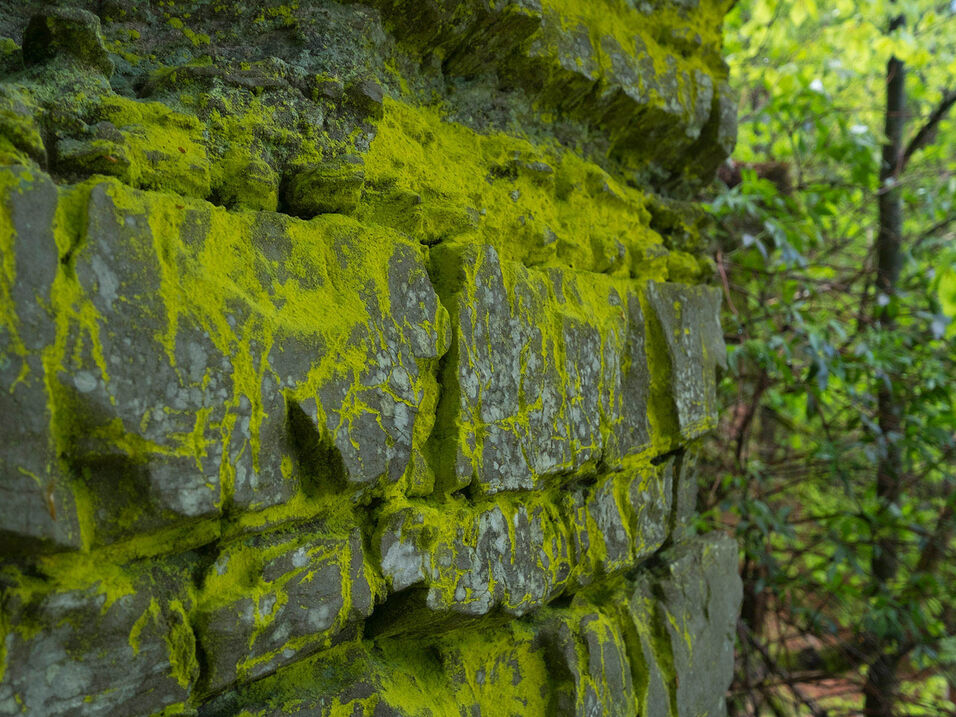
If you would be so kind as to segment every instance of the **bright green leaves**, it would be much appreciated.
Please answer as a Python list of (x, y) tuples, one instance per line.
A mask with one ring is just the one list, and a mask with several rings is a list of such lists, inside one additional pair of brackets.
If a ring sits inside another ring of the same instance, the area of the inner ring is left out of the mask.
[[(950, 113), (930, 132), (930, 141), (907, 153), (907, 167), (882, 188), (879, 183), (888, 60), (892, 55), (907, 62), (906, 148), (955, 86), (956, 6), (929, 0), (839, 0), (829, 3), (751, 1), (741, 3), (730, 19), (726, 41), (732, 78), (741, 96), (738, 162), (722, 174), (729, 184), (710, 204), (721, 228), (714, 252), (726, 294), (724, 324), (728, 338), (730, 370), (722, 386), (727, 413), (709, 464), (707, 483), (714, 507), (729, 514), (742, 546), (745, 585), (744, 622), (757, 635), (767, 625), (762, 610), (785, 605), (773, 618), (799, 634), (867, 637), (885, 647), (913, 646), (912, 660), (924, 669), (942, 659), (937, 640), (956, 631), (951, 595), (956, 587), (952, 516), (956, 413), (951, 380), (956, 376), (956, 241), (956, 115)], [(902, 268), (894, 292), (875, 288), (879, 197), (897, 190), (903, 202)], [(891, 452), (899, 452), (904, 467), (900, 495), (887, 498), (876, 487), (877, 464)], [(893, 579), (877, 585), (870, 564), (888, 544), (897, 552), (899, 570)], [(787, 644), (775, 644), (769, 632), (760, 639), (782, 664), (803, 665)], [(887, 391), (903, 415), (899, 427), (880, 419), (879, 395)], [(828, 669), (852, 679), (861, 662), (832, 659), (819, 655)], [(889, 33), (889, 18), (903, 12), (906, 25)]]

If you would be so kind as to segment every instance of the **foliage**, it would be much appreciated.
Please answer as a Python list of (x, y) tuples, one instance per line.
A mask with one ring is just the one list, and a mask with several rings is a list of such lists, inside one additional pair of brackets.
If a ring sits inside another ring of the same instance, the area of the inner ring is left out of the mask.
[[(732, 527), (741, 541), (745, 591), (732, 710), (739, 714), (859, 714), (866, 667), (880, 654), (902, 655), (897, 671), (904, 681), (898, 697), (907, 714), (953, 714), (946, 687), (956, 695), (956, 557), (953, 520), (956, 495), (956, 398), (951, 387), (956, 365), (956, 110), (931, 121), (956, 85), (956, 3), (927, 0), (841, 0), (823, 5), (811, 0), (744, 0), (735, 8), (727, 28), (726, 45), (733, 79), (741, 95), (740, 139), (735, 157), (741, 183), (720, 192), (711, 205), (719, 227), (715, 257), (726, 293), (724, 320), (731, 368), (721, 384), (726, 412), (719, 432), (705, 452), (701, 499), (708, 521)], [(879, 180), (885, 108), (887, 62), (893, 55), (907, 63), (907, 163), (898, 178), (904, 208), (903, 267), (894, 292), (876, 291), (877, 198), (894, 187)], [(876, 464), (894, 447), (904, 459), (900, 499), (883, 501), (876, 490)], [(877, 393), (886, 385), (904, 417), (900, 433), (880, 431)], [(892, 580), (881, 582), (870, 573), (874, 552), (891, 544), (900, 564)], [(906, 24), (890, 33), (890, 17), (903, 13)]]

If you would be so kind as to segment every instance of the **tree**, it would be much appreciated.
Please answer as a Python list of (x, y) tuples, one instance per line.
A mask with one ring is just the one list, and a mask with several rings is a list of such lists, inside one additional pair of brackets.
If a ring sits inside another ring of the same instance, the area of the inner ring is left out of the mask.
[[(725, 290), (732, 371), (722, 385), (731, 408), (706, 459), (701, 499), (712, 520), (733, 526), (742, 542), (745, 597), (740, 626), (740, 664), (732, 704), (738, 713), (821, 714), (862, 708), (864, 714), (895, 715), (902, 699), (930, 714), (947, 714), (944, 675), (956, 632), (952, 595), (955, 585), (953, 532), (956, 415), (951, 380), (956, 374), (953, 286), (956, 282), (956, 135), (950, 111), (956, 100), (956, 4), (921, 0), (840, 0), (821, 11), (814, 2), (741, 2), (728, 29), (727, 46), (742, 98), (741, 138), (736, 169), (741, 183), (721, 193), (712, 204), (722, 233), (715, 257)], [(849, 693), (842, 701), (820, 691), (820, 684), (838, 677)]]

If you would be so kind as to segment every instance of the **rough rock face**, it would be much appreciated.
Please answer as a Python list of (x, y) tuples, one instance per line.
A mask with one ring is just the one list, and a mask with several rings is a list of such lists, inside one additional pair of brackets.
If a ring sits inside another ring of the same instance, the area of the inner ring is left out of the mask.
[(717, 289), (707, 286), (706, 223), (691, 198), (733, 146), (735, 105), (720, 56), (720, 22), (730, 0), (380, 0), (281, 2), (0, 1), (0, 715), (721, 715), (733, 664), (733, 628), (741, 596), (734, 544), (722, 536), (692, 536), (694, 441), (716, 423), (715, 369), (725, 361)]

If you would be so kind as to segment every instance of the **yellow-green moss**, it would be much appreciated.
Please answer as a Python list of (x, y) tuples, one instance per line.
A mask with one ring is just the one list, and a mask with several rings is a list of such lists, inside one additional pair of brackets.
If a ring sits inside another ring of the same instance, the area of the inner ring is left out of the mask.
[(169, 604), (171, 615), (171, 622), (163, 634), (163, 638), (166, 644), (171, 668), (171, 673), (182, 688), (187, 689), (199, 677), (200, 669), (197, 659), (196, 642), (195, 635), (190, 625), (189, 616), (181, 600), (172, 600)]
[(628, 0), (542, 0), (541, 4), (546, 13), (557, 16), (564, 28), (571, 29), (581, 26), (586, 28), (599, 63), (605, 71), (611, 66), (601, 47), (601, 38), (612, 37), (624, 54), (635, 54), (635, 38), (639, 38), (646, 48), (646, 52), (660, 75), (667, 72), (664, 57), (672, 57), (679, 70), (688, 71), (699, 69), (709, 72), (719, 68), (710, 67), (698, 54), (682, 53), (671, 46), (686, 36), (692, 46), (712, 48), (719, 48), (721, 44), (720, 27), (730, 4), (729, 0), (701, 0), (693, 9), (681, 8), (665, 3), (657, 5), (652, 13), (639, 12)]
[(519, 621), (510, 625), (490, 630), (453, 632), (439, 640), (438, 644), (445, 657), (445, 667), (449, 675), (455, 702), (459, 705), (478, 705), (481, 714), (494, 714), (503, 716), (544, 715), (548, 713), (548, 701), (552, 679), (542, 652), (535, 644), (536, 633), (533, 626)]
[(202, 140), (202, 124), (193, 116), (176, 112), (160, 102), (142, 102), (115, 95), (104, 98), (100, 110), (102, 117), (117, 126), (123, 134), (130, 156), (130, 183), (135, 186), (191, 196), (207, 197), (211, 189), (210, 162)]
[(416, 107), (386, 98), (384, 115), (366, 158), (366, 198), (358, 213), (365, 221), (389, 225), (425, 242), (485, 243), (494, 246), (503, 259), (534, 265), (562, 266), (635, 278), (660, 278), (665, 268), (644, 259), (664, 253), (661, 237), (651, 229), (645, 194), (618, 181), (594, 164), (558, 148), (537, 147), (524, 140), (500, 134), (481, 135), (461, 125), (443, 120), (437, 109)]
[(21, 370), (18, 380), (24, 380), (29, 369), (26, 362), (22, 360), (28, 352), (19, 331), (19, 320), (12, 296), (12, 290), (17, 280), (16, 252), (15, 247), (16, 235), (8, 207), (9, 198), (12, 192), (22, 193), (33, 180), (33, 176), (29, 170), (24, 167), (16, 171), (0, 171), (0, 330), (6, 333), (6, 354), (0, 357), (0, 361), (21, 360)]

